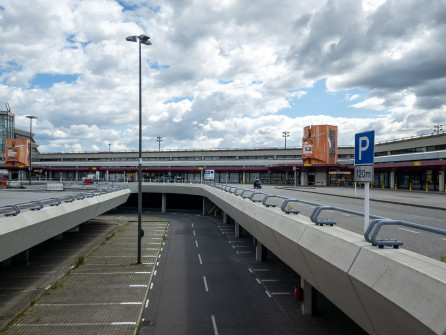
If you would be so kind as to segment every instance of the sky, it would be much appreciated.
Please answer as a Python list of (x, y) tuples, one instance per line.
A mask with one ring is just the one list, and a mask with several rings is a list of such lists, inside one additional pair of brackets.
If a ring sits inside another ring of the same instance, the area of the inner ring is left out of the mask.
[(16, 127), (28, 131), (30, 121), (25, 115), (37, 116), (32, 126), (40, 152), (138, 151), (139, 79), (139, 44), (126, 41), (127, 36), (146, 34), (153, 45), (141, 47), (143, 151), (158, 150), (157, 136), (162, 136), (161, 150), (175, 150), (284, 147), (283, 132), (288, 130), (287, 147), (301, 147), (303, 127), (311, 125), (326, 124), (338, 126), (338, 145), (354, 146), (354, 134), (374, 129), (377, 142), (432, 133), (436, 124), (446, 124), (446, 0), (425, 1), (421, 0), (182, 0), (0, 0), (0, 110), (7, 102), (16, 117)]

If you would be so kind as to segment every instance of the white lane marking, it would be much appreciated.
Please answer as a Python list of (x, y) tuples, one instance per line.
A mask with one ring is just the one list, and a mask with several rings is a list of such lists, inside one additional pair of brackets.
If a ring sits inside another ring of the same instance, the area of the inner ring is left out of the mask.
[(139, 302), (119, 302), (115, 303), (77, 303), (73, 304), (57, 303), (50, 304), (46, 303), (39, 304), (35, 304), (35, 306), (98, 306), (117, 305), (140, 305), (143, 303)]
[(192, 222), (192, 227), (194, 227), (194, 224)]
[(293, 293), (290, 292), (270, 292), (271, 295), (289, 295)]
[(262, 282), (278, 282), (281, 280), (275, 279), (266, 279), (262, 280)]
[(47, 290), (52, 287), (51, 286), (51, 285), (48, 286), (44, 289)]
[(258, 283), (259, 284), (261, 284), (261, 282), (257, 277), (256, 280)]
[(128, 286), (134, 288), (139, 287), (146, 287), (149, 285), (141, 284), (133, 284), (135, 285), (130, 285)]
[(252, 269), (252, 271), (257, 272), (271, 271), (271, 269)]
[(237, 246), (236, 247), (235, 245), (231, 247), (235, 249), (236, 248), (242, 248), (253, 247), (251, 245)]
[(145, 308), (147, 308), (149, 304), (149, 299), (146, 300)]
[(198, 244), (197, 240), (195, 240), (195, 244), (198, 249)]
[(241, 252), (237, 251), (238, 254), (251, 254), (255, 252), (252, 251), (239, 251)]
[(409, 232), (417, 234), (419, 234), (419, 232), (410, 230), (408, 229), (402, 228), (398, 228), (398, 229)]
[(350, 214), (342, 213), (343, 217), (344, 216), (350, 217), (351, 215)]
[(154, 265), (154, 263), (152, 262), (149, 262), (145, 263), (141, 263), (144, 265)]
[(442, 239), (446, 241), (446, 238), (442, 238)]
[(206, 282), (206, 278), (207, 277), (203, 276), (204, 284), (206, 293), (207, 292), (210, 291), (208, 289), (207, 280)]
[(215, 316), (213, 315), (211, 315), (211, 318), (213, 326), (214, 331), (214, 335), (218, 335), (218, 331), (216, 323)]
[(154, 276), (156, 276), (157, 272), (157, 270), (154, 271)]
[(196, 236), (195, 230), (194, 232), (193, 230), (193, 235)]
[(198, 256), (200, 265), (202, 265), (202, 261), (201, 256), (199, 253)]
[(234, 241), (227, 241), (230, 243), (241, 243), (246, 241), (241, 240), (243, 241), (238, 241), (232, 240)]
[(115, 326), (120, 325), (136, 325), (136, 322), (112, 322), (110, 323), (57, 323), (45, 324), (41, 323), (31, 324), (20, 324), (20, 327), (62, 327), (91, 326), (107, 326), (111, 325)]
[(154, 284), (153, 281), (150, 285), (150, 289), (152, 289)]
[(265, 291), (268, 297), (271, 298), (272, 297), (269, 291)]
[(250, 273), (253, 273), (252, 269), (250, 268), (248, 269)]
[(158, 261), (156, 265), (159, 266), (159, 262)]

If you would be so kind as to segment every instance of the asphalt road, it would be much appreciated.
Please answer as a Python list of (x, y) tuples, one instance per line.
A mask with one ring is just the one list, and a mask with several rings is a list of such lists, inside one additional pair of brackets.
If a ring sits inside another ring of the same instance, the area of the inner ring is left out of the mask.
[[(384, 238), (401, 240), (404, 244), (401, 248), (406, 249), (439, 260), (441, 255), (446, 255), (446, 236), (410, 228), (395, 226), (387, 226), (380, 231), (379, 238)], [(442, 209), (427, 208), (414, 205), (405, 205), (376, 201), (370, 201), (370, 213), (376, 215), (390, 218), (396, 220), (401, 220), (430, 226), (442, 229), (446, 229), (446, 211)], [(364, 200), (360, 199), (356, 199), (335, 195), (316, 193), (312, 193), (304, 191), (284, 189), (272, 186), (264, 186), (262, 190), (266, 193), (276, 194), (332, 206), (349, 209), (360, 212), (364, 212)], [(364, 232), (364, 221), (363, 217), (356, 216), (349, 214), (332, 211), (327, 211), (320, 217), (325, 218), (334, 219), (339, 227), (361, 234)], [(315, 206), (302, 204), (297, 207), (301, 211), (301, 215), (310, 216)], [(400, 198), (403, 202), (404, 192), (395, 193), (395, 202)], [(420, 194), (420, 198), (424, 195)]]
[(320, 315), (314, 317), (302, 316), (299, 302), (293, 298), (294, 288), (300, 281), (299, 276), (270, 253), (266, 262), (255, 261), (255, 253), (251, 235), (246, 232), (239, 238), (234, 237), (234, 224), (223, 224), (220, 218), (204, 217), (196, 213), (175, 213), (169, 212), (163, 216), (169, 220), (169, 229), (148, 297), (148, 302), (144, 311), (140, 334), (144, 335), (167, 334), (305, 334), (363, 334), (362, 330), (322, 296), (319, 296)]

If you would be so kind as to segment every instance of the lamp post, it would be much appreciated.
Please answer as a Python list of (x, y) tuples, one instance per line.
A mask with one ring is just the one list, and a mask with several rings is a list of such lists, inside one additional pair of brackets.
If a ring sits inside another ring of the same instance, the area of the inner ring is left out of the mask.
[(109, 144), (109, 152), (111, 152), (111, 144), (109, 142), (108, 146)]
[(285, 138), (285, 150), (286, 148), (286, 138), (289, 137), (289, 132), (287, 131), (282, 132), (283, 135), (281, 136)]
[(137, 264), (141, 264), (141, 240), (142, 236), (141, 232), (142, 204), (142, 96), (141, 73), (141, 44), (149, 45), (153, 44), (149, 41), (150, 37), (145, 35), (140, 35), (138, 36), (129, 36), (125, 39), (131, 42), (135, 42), (139, 41), (139, 153), (138, 176), (138, 219), (137, 240), (138, 238)]
[(434, 127), (434, 131), (436, 131), (437, 136), (442, 130), (443, 125), (439, 124), (435, 124)]
[(38, 119), (36, 118), (38, 117), (29, 115), (25, 117), (30, 119), (30, 132), (29, 137), (30, 141), (29, 148), (29, 185), (31, 185), (32, 164), (32, 120), (34, 119)]
[(159, 144), (159, 153), (160, 151), (160, 144), (162, 140), (163, 137), (162, 136), (158, 136), (157, 139), (157, 140)]

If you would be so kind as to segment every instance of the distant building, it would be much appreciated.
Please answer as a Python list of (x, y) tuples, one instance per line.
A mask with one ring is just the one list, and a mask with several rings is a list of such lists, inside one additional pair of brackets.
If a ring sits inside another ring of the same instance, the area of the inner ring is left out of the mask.
[(5, 149), (5, 143), (6, 139), (24, 139), (28, 140), (31, 139), (32, 147), (32, 153), (39, 153), (38, 149), (38, 145), (33, 138), (34, 134), (30, 136), (30, 132), (21, 129), (15, 128), (15, 114), (11, 112), (11, 110), (8, 104), (6, 104), (6, 111), (0, 111), (0, 149), (1, 157), (4, 157)]

